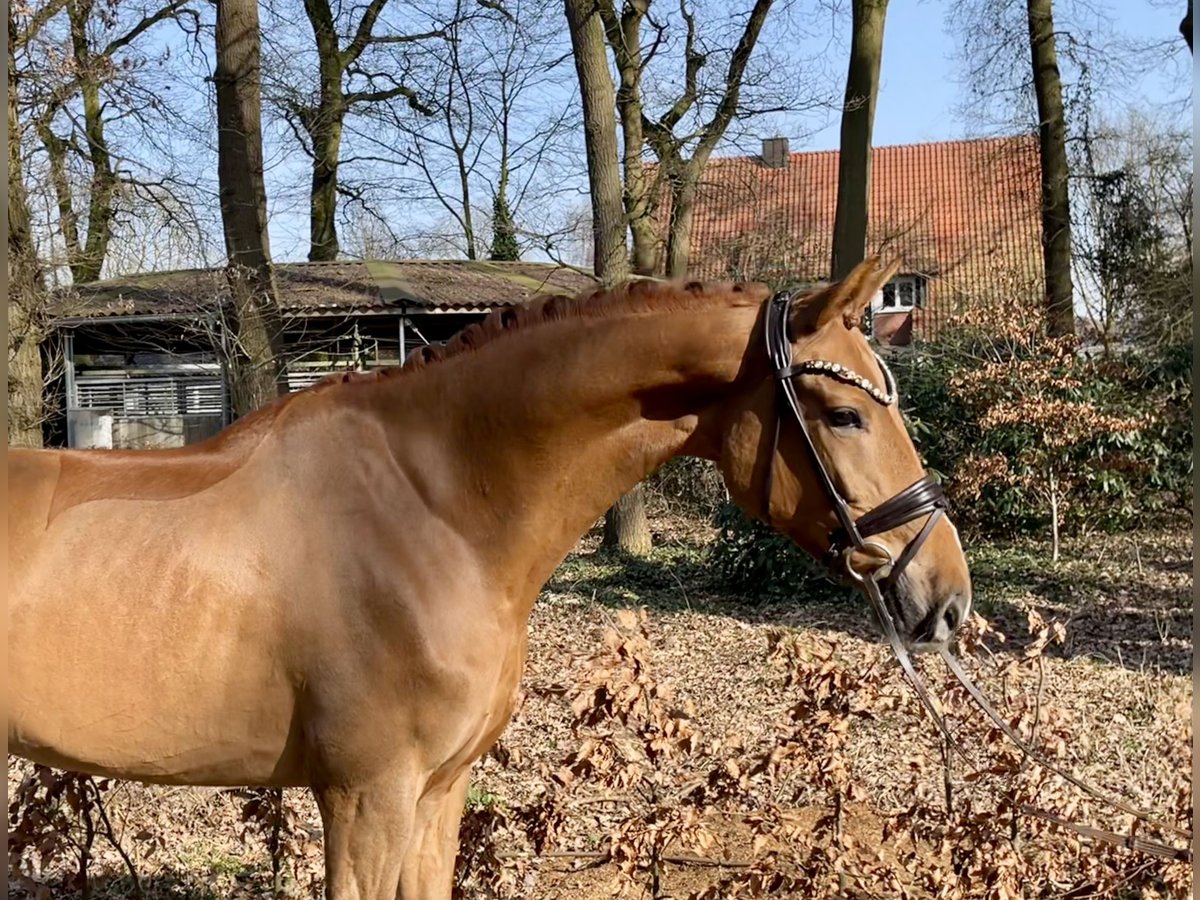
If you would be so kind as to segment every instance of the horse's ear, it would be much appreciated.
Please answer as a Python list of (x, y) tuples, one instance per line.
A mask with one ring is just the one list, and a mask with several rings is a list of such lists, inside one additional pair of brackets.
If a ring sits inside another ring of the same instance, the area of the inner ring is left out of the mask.
[(793, 305), (789, 328), (792, 339), (815, 332), (829, 323), (840, 320), (848, 328), (855, 327), (872, 298), (899, 268), (900, 261), (897, 257), (883, 264), (879, 256), (872, 256), (860, 263), (843, 279), (799, 300)]

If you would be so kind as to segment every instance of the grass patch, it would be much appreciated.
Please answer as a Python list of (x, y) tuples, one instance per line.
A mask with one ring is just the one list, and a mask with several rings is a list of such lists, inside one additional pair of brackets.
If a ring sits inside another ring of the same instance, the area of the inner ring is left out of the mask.
[(468, 787), (465, 803), (465, 808), (469, 811), (477, 811), (489, 809), (501, 805), (501, 798), (477, 785), (473, 784)]

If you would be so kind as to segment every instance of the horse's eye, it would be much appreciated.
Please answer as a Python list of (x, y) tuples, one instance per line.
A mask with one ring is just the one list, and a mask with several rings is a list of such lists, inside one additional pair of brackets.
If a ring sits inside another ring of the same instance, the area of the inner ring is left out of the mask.
[(864, 426), (861, 417), (858, 411), (852, 408), (843, 407), (830, 410), (827, 415), (828, 420), (831, 426), (837, 428), (851, 428), (860, 429)]

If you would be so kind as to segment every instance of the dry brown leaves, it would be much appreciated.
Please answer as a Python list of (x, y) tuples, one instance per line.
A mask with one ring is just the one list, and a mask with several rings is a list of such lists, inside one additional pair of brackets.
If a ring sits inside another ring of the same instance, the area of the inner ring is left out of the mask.
[[(971, 759), (966, 766), (930, 747), (931, 728), (882, 657), (863, 669), (846, 664), (838, 644), (779, 630), (769, 633), (768, 662), (778, 674), (777, 687), (794, 698), (768, 746), (748, 749), (737, 740), (705, 741), (690, 710), (671, 705), (671, 691), (654, 679), (646, 614), (623, 611), (605, 636), (604, 649), (585, 666), (571, 700), (578, 742), (553, 777), (554, 787), (538, 805), (535, 854), (594, 858), (615, 864), (614, 892), (664, 896), (667, 867), (710, 864), (726, 873), (688, 896), (696, 900), (743, 896), (866, 897), (945, 897), (1114, 896), (1119, 890), (1187, 897), (1191, 881), (1189, 868), (1102, 844), (1085, 843), (1049, 822), (1021, 814), (1026, 804), (1083, 823), (1105, 813), (1057, 775), (1027, 761), (992, 724), (981, 718), (962, 689), (948, 680), (943, 690), (945, 712), (957, 725), (957, 741)], [(1067, 636), (1063, 625), (1030, 612), (1025, 646), (997, 674), (1006, 685), (1008, 722), (1069, 768), (1076, 717), (1042, 698), (1043, 654)], [(897, 769), (908, 804), (879, 812), (878, 836), (849, 833), (844, 826), (846, 809), (870, 799), (847, 745), (853, 726), (881, 716), (900, 720), (901, 744), (917, 749)], [(620, 795), (622, 804), (594, 854), (558, 849), (580, 801)], [(1005, 639), (977, 615), (963, 634), (963, 652), (970, 656)], [(748, 857), (732, 861), (719, 824), (734, 821), (750, 836)], [(1190, 793), (1181, 780), (1175, 817), (1190, 828)], [(815, 791), (824, 803), (816, 821), (795, 815)], [(941, 791), (930, 791), (931, 778), (941, 783)]]
[[(978, 715), (936, 662), (923, 666), (971, 760), (944, 759), (939, 741), (881, 645), (849, 635), (863, 613), (849, 607), (797, 613), (801, 629), (707, 613), (615, 613), (587, 598), (549, 597), (534, 611), (527, 703), (505, 737), (505, 749), (479, 767), (481, 796), (463, 818), (458, 897), (605, 897), (618, 893), (711, 899), (742, 896), (891, 897), (1190, 896), (1189, 868), (1086, 840), (1018, 811), (1025, 802), (1081, 823), (1124, 832), (1130, 822), (1083, 798), (1054, 774), (1030, 763)], [(271, 795), (149, 788), (70, 778), (22, 764), (10, 768), (10, 883), (32, 896), (78, 895), (86, 845), (94, 869), (123, 871), (109, 833), (143, 874), (148, 899), (175, 895), (155, 892), (149, 872), (183, 870), (224, 897), (260, 896), (271, 890), (271, 857), (302, 897), (320, 892), (319, 821), (307, 795), (288, 791), (282, 812)], [(1073, 772), (1191, 829), (1189, 690), (1185, 677), (1055, 656), (1065, 641), (1080, 643), (1091, 620), (1056, 621), (1029, 608), (1008, 639), (976, 616), (961, 635), (961, 652), (1010, 724)], [(1147, 576), (1160, 564), (1164, 587), (1178, 563), (1146, 560)], [(235, 862), (245, 870), (216, 882), (215, 868)], [(216, 846), (214, 837), (240, 828), (240, 844)], [(575, 648), (596, 646), (600, 649), (581, 660)], [(99, 817), (107, 805), (115, 828)]]

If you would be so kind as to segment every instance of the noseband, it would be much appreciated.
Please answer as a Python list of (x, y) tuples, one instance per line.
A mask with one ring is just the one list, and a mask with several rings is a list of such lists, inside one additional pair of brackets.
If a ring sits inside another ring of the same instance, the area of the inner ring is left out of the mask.
[[(802, 374), (820, 374), (859, 387), (881, 405), (890, 406), (896, 402), (896, 386), (888, 368), (880, 357), (875, 355), (885, 378), (885, 389), (881, 390), (862, 376), (839, 364), (821, 360), (792, 361), (792, 347), (788, 332), (789, 312), (794, 298), (792, 294), (780, 293), (767, 302), (764, 324), (767, 351), (784, 404), (798, 424), (819, 479), (832, 505), (839, 524), (830, 534), (825, 564), (836, 571), (839, 560), (852, 580), (863, 582), (867, 577), (854, 570), (850, 557), (855, 550), (873, 551), (887, 560), (876, 571), (891, 567), (881, 583), (885, 587), (893, 585), (927, 539), (939, 519), (945, 514), (947, 502), (941, 485), (927, 474), (883, 503), (856, 519), (819, 455), (804, 416), (804, 409), (797, 395), (793, 378)], [(895, 560), (883, 544), (869, 539), (924, 516), (929, 516), (923, 528)], [(765, 487), (766, 510), (768, 517), (776, 456), (783, 413), (781, 409), (775, 416)]]

